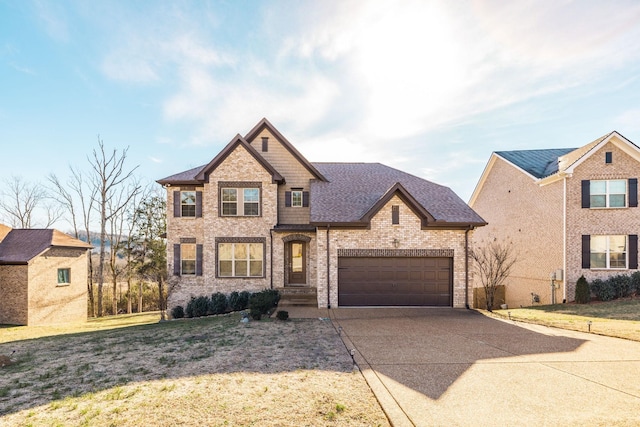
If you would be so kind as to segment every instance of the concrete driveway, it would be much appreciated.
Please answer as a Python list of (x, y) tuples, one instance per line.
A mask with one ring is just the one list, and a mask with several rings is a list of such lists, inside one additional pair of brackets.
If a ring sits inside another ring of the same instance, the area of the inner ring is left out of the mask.
[(354, 348), (356, 361), (394, 426), (468, 425), (473, 426), (623, 426), (640, 425), (640, 343), (589, 334), (495, 320), (469, 310), (440, 308), (340, 308), (329, 311), (330, 316), (348, 349)]

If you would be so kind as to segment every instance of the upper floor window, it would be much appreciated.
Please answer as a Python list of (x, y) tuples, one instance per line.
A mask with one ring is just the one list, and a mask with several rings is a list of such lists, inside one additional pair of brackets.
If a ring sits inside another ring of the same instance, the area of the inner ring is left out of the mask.
[(399, 207), (399, 205), (392, 205), (392, 223), (393, 225), (397, 225), (400, 224)]
[(595, 269), (627, 269), (627, 235), (598, 236), (592, 235), (590, 238), (590, 268)]
[(221, 194), (222, 212), (222, 216), (260, 216), (260, 188), (222, 188)]
[(309, 207), (309, 191), (303, 191), (303, 188), (292, 188), (291, 191), (285, 191), (285, 207)]
[(626, 180), (590, 180), (590, 208), (615, 208), (626, 207), (627, 189)]
[(57, 280), (59, 285), (63, 285), (70, 284), (70, 269), (68, 268), (61, 268), (57, 270)]
[(303, 205), (303, 191), (301, 190), (292, 190), (291, 195), (291, 206), (294, 207), (302, 207)]
[(183, 217), (196, 217), (196, 191), (180, 191), (181, 215)]

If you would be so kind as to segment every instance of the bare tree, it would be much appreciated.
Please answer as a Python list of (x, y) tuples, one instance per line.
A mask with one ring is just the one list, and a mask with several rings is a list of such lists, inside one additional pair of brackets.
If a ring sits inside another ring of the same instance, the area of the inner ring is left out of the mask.
[(510, 273), (517, 260), (516, 256), (513, 252), (513, 247), (509, 244), (494, 241), (487, 244), (475, 247), (470, 251), (470, 255), (474, 262), (475, 270), (485, 291), (486, 299), (486, 307), (488, 311), (492, 311), (497, 288), (502, 285)]
[(89, 162), (96, 176), (96, 191), (95, 200), (100, 220), (100, 241), (98, 271), (98, 316), (103, 316), (103, 301), (104, 267), (106, 255), (107, 222), (125, 208), (130, 201), (140, 189), (139, 185), (133, 187), (130, 193), (126, 195), (116, 202), (117, 193), (122, 185), (126, 185), (133, 177), (137, 166), (129, 170), (125, 170), (125, 165), (128, 149), (123, 149), (120, 153), (115, 149), (110, 153), (105, 152), (104, 142), (98, 138), (98, 149), (94, 149)]
[[(17, 228), (32, 228), (39, 225), (49, 228), (62, 216), (62, 211), (53, 204), (45, 187), (36, 183), (31, 183), (24, 180), (18, 176), (14, 176), (4, 183), (5, 188), (0, 199), (0, 209), (11, 226)], [(44, 223), (39, 223), (37, 219), (39, 213), (40, 219)]]
[[(58, 201), (62, 205), (63, 209), (68, 211), (70, 217), (66, 218), (70, 223), (73, 228), (73, 232), (76, 238), (84, 240), (91, 244), (91, 217), (97, 189), (97, 185), (79, 169), (70, 166), (70, 175), (64, 184), (55, 174), (49, 174), (48, 179), (52, 186), (52, 192), (58, 195)], [(89, 314), (91, 317), (95, 316), (94, 280), (93, 261), (91, 254), (88, 259), (88, 267), (87, 284), (89, 303)]]

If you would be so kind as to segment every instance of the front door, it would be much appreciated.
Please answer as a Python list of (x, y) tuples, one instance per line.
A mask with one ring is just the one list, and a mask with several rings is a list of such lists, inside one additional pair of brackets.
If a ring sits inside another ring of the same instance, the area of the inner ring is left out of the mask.
[(293, 241), (288, 243), (288, 284), (295, 285), (301, 285), (306, 284), (306, 243), (299, 241)]

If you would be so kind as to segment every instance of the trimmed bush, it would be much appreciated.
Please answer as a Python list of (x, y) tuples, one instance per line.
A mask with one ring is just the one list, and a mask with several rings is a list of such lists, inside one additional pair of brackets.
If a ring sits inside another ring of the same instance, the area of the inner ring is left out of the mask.
[(636, 295), (640, 295), (640, 271), (635, 271), (630, 277), (630, 291), (631, 293), (635, 293)]
[(590, 302), (591, 298), (590, 292), (589, 285), (585, 277), (581, 276), (576, 283), (575, 299), (576, 303), (581, 304), (586, 304)]
[(243, 307), (239, 310), (243, 310), (248, 308), (249, 306), (249, 301), (251, 294), (249, 291), (241, 291), (239, 294), (239, 304)]
[(253, 313), (259, 313), (262, 315), (268, 314), (273, 311), (279, 300), (279, 294), (277, 290), (273, 290), (265, 289), (265, 290), (252, 294), (249, 300), (249, 307), (251, 311), (253, 318)]
[(250, 309), (250, 315), (253, 320), (257, 320), (257, 321), (261, 320), (262, 314), (262, 312), (258, 309), (252, 309), (254, 308)]
[(205, 296), (202, 296), (195, 298), (193, 296), (187, 305), (186, 310), (187, 317), (199, 317), (206, 316), (209, 311), (210, 299)]
[(184, 318), (185, 314), (184, 310), (182, 306), (176, 306), (172, 308), (171, 313), (171, 317), (174, 319), (179, 319)]
[(615, 292), (610, 281), (606, 281), (599, 279), (595, 279), (590, 283), (590, 288), (594, 295), (601, 301), (609, 301), (615, 299)]
[(226, 312), (227, 308), (227, 299), (226, 295), (219, 292), (215, 292), (217, 293), (212, 294), (210, 302), (210, 310), (209, 310), (211, 314), (221, 314)]
[(276, 319), (284, 321), (288, 320), (289, 316), (287, 311), (279, 310), (276, 315)]
[(248, 308), (248, 304), (250, 293), (246, 291), (239, 292), (235, 291), (230, 294), (228, 300), (228, 304), (232, 311), (240, 311)]
[(630, 276), (626, 275), (617, 275), (611, 277), (607, 280), (615, 293), (615, 298), (624, 298), (629, 296), (630, 292), (631, 284), (631, 280)]

